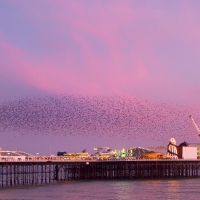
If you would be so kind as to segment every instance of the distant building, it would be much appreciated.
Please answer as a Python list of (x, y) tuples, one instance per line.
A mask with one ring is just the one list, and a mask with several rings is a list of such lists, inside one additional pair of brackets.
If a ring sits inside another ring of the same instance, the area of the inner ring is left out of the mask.
[(3, 161), (15, 161), (24, 160), (27, 158), (25, 157), (29, 157), (34, 156), (30, 154), (22, 151), (18, 151), (2, 150), (0, 147), (0, 160)]

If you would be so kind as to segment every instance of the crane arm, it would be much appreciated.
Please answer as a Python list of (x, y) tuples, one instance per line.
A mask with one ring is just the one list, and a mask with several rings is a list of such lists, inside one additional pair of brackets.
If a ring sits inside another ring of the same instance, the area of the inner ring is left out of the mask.
[(196, 129), (199, 134), (200, 137), (200, 130), (192, 116), (193, 115), (188, 116), (190, 117)]

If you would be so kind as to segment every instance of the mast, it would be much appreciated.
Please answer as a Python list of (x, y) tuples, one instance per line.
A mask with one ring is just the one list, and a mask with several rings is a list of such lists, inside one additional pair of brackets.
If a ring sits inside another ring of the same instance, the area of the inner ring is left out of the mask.
[(189, 119), (190, 117), (196, 129), (199, 134), (200, 137), (200, 130), (192, 116), (191, 114), (189, 117)]

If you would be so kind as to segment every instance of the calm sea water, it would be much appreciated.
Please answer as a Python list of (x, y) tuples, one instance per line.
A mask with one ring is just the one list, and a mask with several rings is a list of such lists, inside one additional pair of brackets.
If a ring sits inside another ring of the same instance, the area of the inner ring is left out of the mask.
[(50, 200), (64, 200), (68, 199), (73, 200), (94, 200), (98, 199), (103, 200), (135, 200), (159, 199), (168, 200), (172, 199), (175, 200), (181, 199), (194, 200), (200, 198), (200, 179), (184, 179), (180, 180), (158, 180), (124, 181), (74, 181), (55, 184), (35, 186), (26, 186), (3, 188), (0, 189), (0, 200)]

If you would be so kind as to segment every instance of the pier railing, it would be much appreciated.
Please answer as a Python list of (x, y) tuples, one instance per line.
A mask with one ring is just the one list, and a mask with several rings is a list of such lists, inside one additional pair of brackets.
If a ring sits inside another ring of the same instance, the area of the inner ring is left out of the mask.
[(102, 159), (98, 157), (94, 157), (90, 156), (86, 157), (78, 157), (56, 156), (0, 156), (0, 162), (18, 162), (23, 161), (30, 162), (37, 161), (35, 162), (42, 161), (73, 161), (90, 160), (97, 160), (120, 161), (126, 161), (137, 160), (137, 159), (133, 157), (125, 158), (116, 158)]

